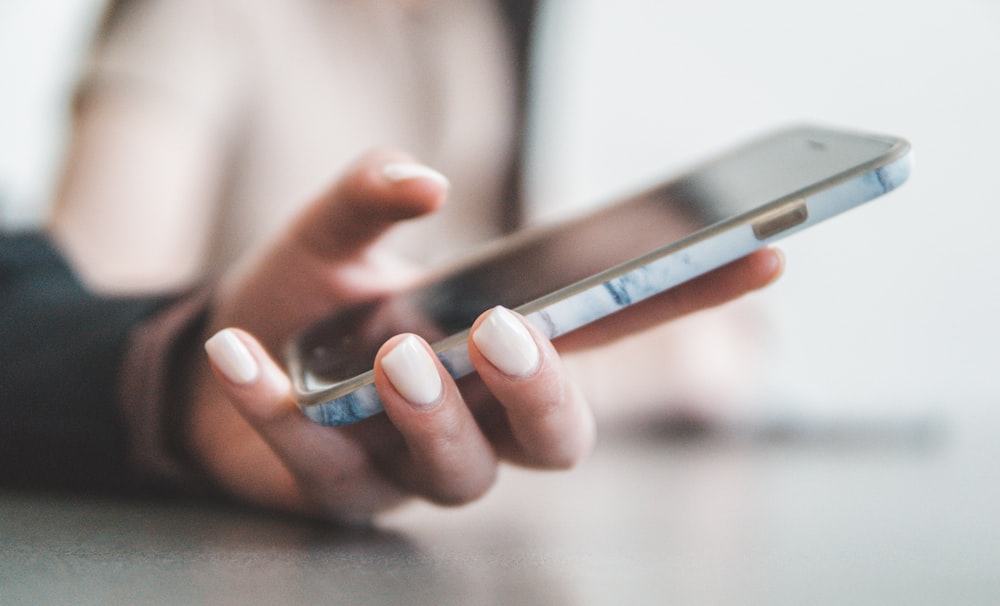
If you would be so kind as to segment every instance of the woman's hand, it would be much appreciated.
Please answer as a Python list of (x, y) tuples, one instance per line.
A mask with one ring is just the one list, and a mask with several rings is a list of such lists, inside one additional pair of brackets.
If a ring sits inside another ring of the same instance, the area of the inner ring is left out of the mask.
[[(363, 157), (330, 191), (310, 206), (278, 241), (234, 272), (222, 285), (211, 321), (213, 336), (206, 345), (211, 362), (197, 365), (191, 406), (185, 429), (188, 445), (212, 480), (236, 497), (260, 505), (336, 520), (365, 519), (414, 495), (445, 504), (462, 504), (483, 495), (494, 482), (499, 463), (504, 460), (540, 468), (567, 468), (587, 455), (594, 441), (594, 419), (580, 392), (569, 380), (554, 346), (520, 317), (500, 307), (484, 313), (474, 325), (469, 347), (478, 375), (457, 384), (441, 366), (425, 341), (411, 334), (389, 338), (376, 357), (375, 379), (386, 413), (345, 428), (322, 427), (307, 419), (292, 400), (290, 380), (273, 356), (294, 333), (338, 307), (404, 288), (421, 275), (419, 270), (387, 255), (378, 245), (379, 237), (395, 223), (432, 212), (445, 201), (447, 180), (398, 152), (378, 151)], [(584, 347), (734, 298), (769, 283), (780, 273), (781, 259), (774, 251), (761, 251), (599, 323), (601, 328), (584, 329), (559, 342), (560, 349)]]

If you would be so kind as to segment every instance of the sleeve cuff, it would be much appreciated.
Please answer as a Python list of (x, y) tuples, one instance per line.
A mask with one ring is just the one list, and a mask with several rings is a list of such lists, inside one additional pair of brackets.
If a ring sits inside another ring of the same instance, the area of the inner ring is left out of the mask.
[(128, 454), (131, 465), (142, 482), (198, 493), (204, 492), (207, 486), (197, 465), (190, 459), (178, 438), (179, 422), (183, 412), (184, 398), (172, 397), (176, 395), (175, 380), (182, 362), (180, 355), (203, 330), (212, 293), (208, 287), (191, 292), (135, 328), (131, 333), (123, 362), (118, 401), (128, 437)]

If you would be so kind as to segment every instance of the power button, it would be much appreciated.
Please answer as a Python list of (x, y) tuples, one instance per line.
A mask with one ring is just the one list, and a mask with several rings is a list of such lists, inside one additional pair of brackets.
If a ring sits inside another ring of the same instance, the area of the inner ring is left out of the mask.
[(791, 201), (780, 207), (770, 211), (752, 223), (752, 228), (757, 239), (763, 241), (805, 222), (808, 218), (808, 210), (804, 198)]

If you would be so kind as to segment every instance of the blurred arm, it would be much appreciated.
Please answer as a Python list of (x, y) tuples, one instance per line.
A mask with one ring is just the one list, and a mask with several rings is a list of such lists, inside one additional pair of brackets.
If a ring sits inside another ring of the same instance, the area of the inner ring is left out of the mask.
[(81, 105), (52, 221), (52, 234), (86, 284), (100, 291), (161, 291), (185, 285), (196, 279), (203, 271), (224, 160), (223, 146), (211, 129), (206, 129), (164, 103), (137, 95), (98, 92)]
[(244, 42), (239, 18), (222, 3), (193, 0), (140, 2), (117, 2), (103, 28), (77, 94), (72, 136), (52, 217), (52, 233), (85, 283), (103, 291), (160, 291), (186, 284), (202, 275), (227, 162), (245, 80)]

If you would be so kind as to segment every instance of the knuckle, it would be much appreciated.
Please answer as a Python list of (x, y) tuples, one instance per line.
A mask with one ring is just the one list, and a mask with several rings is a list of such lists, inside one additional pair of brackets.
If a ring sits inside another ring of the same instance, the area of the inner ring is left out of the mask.
[(451, 479), (435, 487), (425, 495), (428, 500), (438, 505), (455, 507), (469, 504), (482, 498), (491, 488), (494, 484), (496, 479), (496, 470), (495, 465), (489, 474), (479, 474), (475, 477), (466, 477), (459, 481)]
[(558, 470), (569, 470), (577, 466), (585, 459), (589, 449), (581, 447), (570, 448), (562, 449), (551, 454), (544, 460), (543, 464), (547, 469)]
[(287, 398), (258, 398), (243, 403), (242, 407), (245, 415), (249, 417), (250, 422), (259, 428), (265, 429), (271, 427), (282, 426), (299, 421), (304, 415), (295, 403)]
[(572, 469), (581, 463), (590, 453), (596, 440), (596, 431), (591, 417), (587, 416), (579, 419), (579, 423), (575, 429), (571, 429), (566, 426), (551, 429), (543, 436), (537, 438), (536, 445), (532, 450), (534, 466), (541, 469), (560, 470)]

